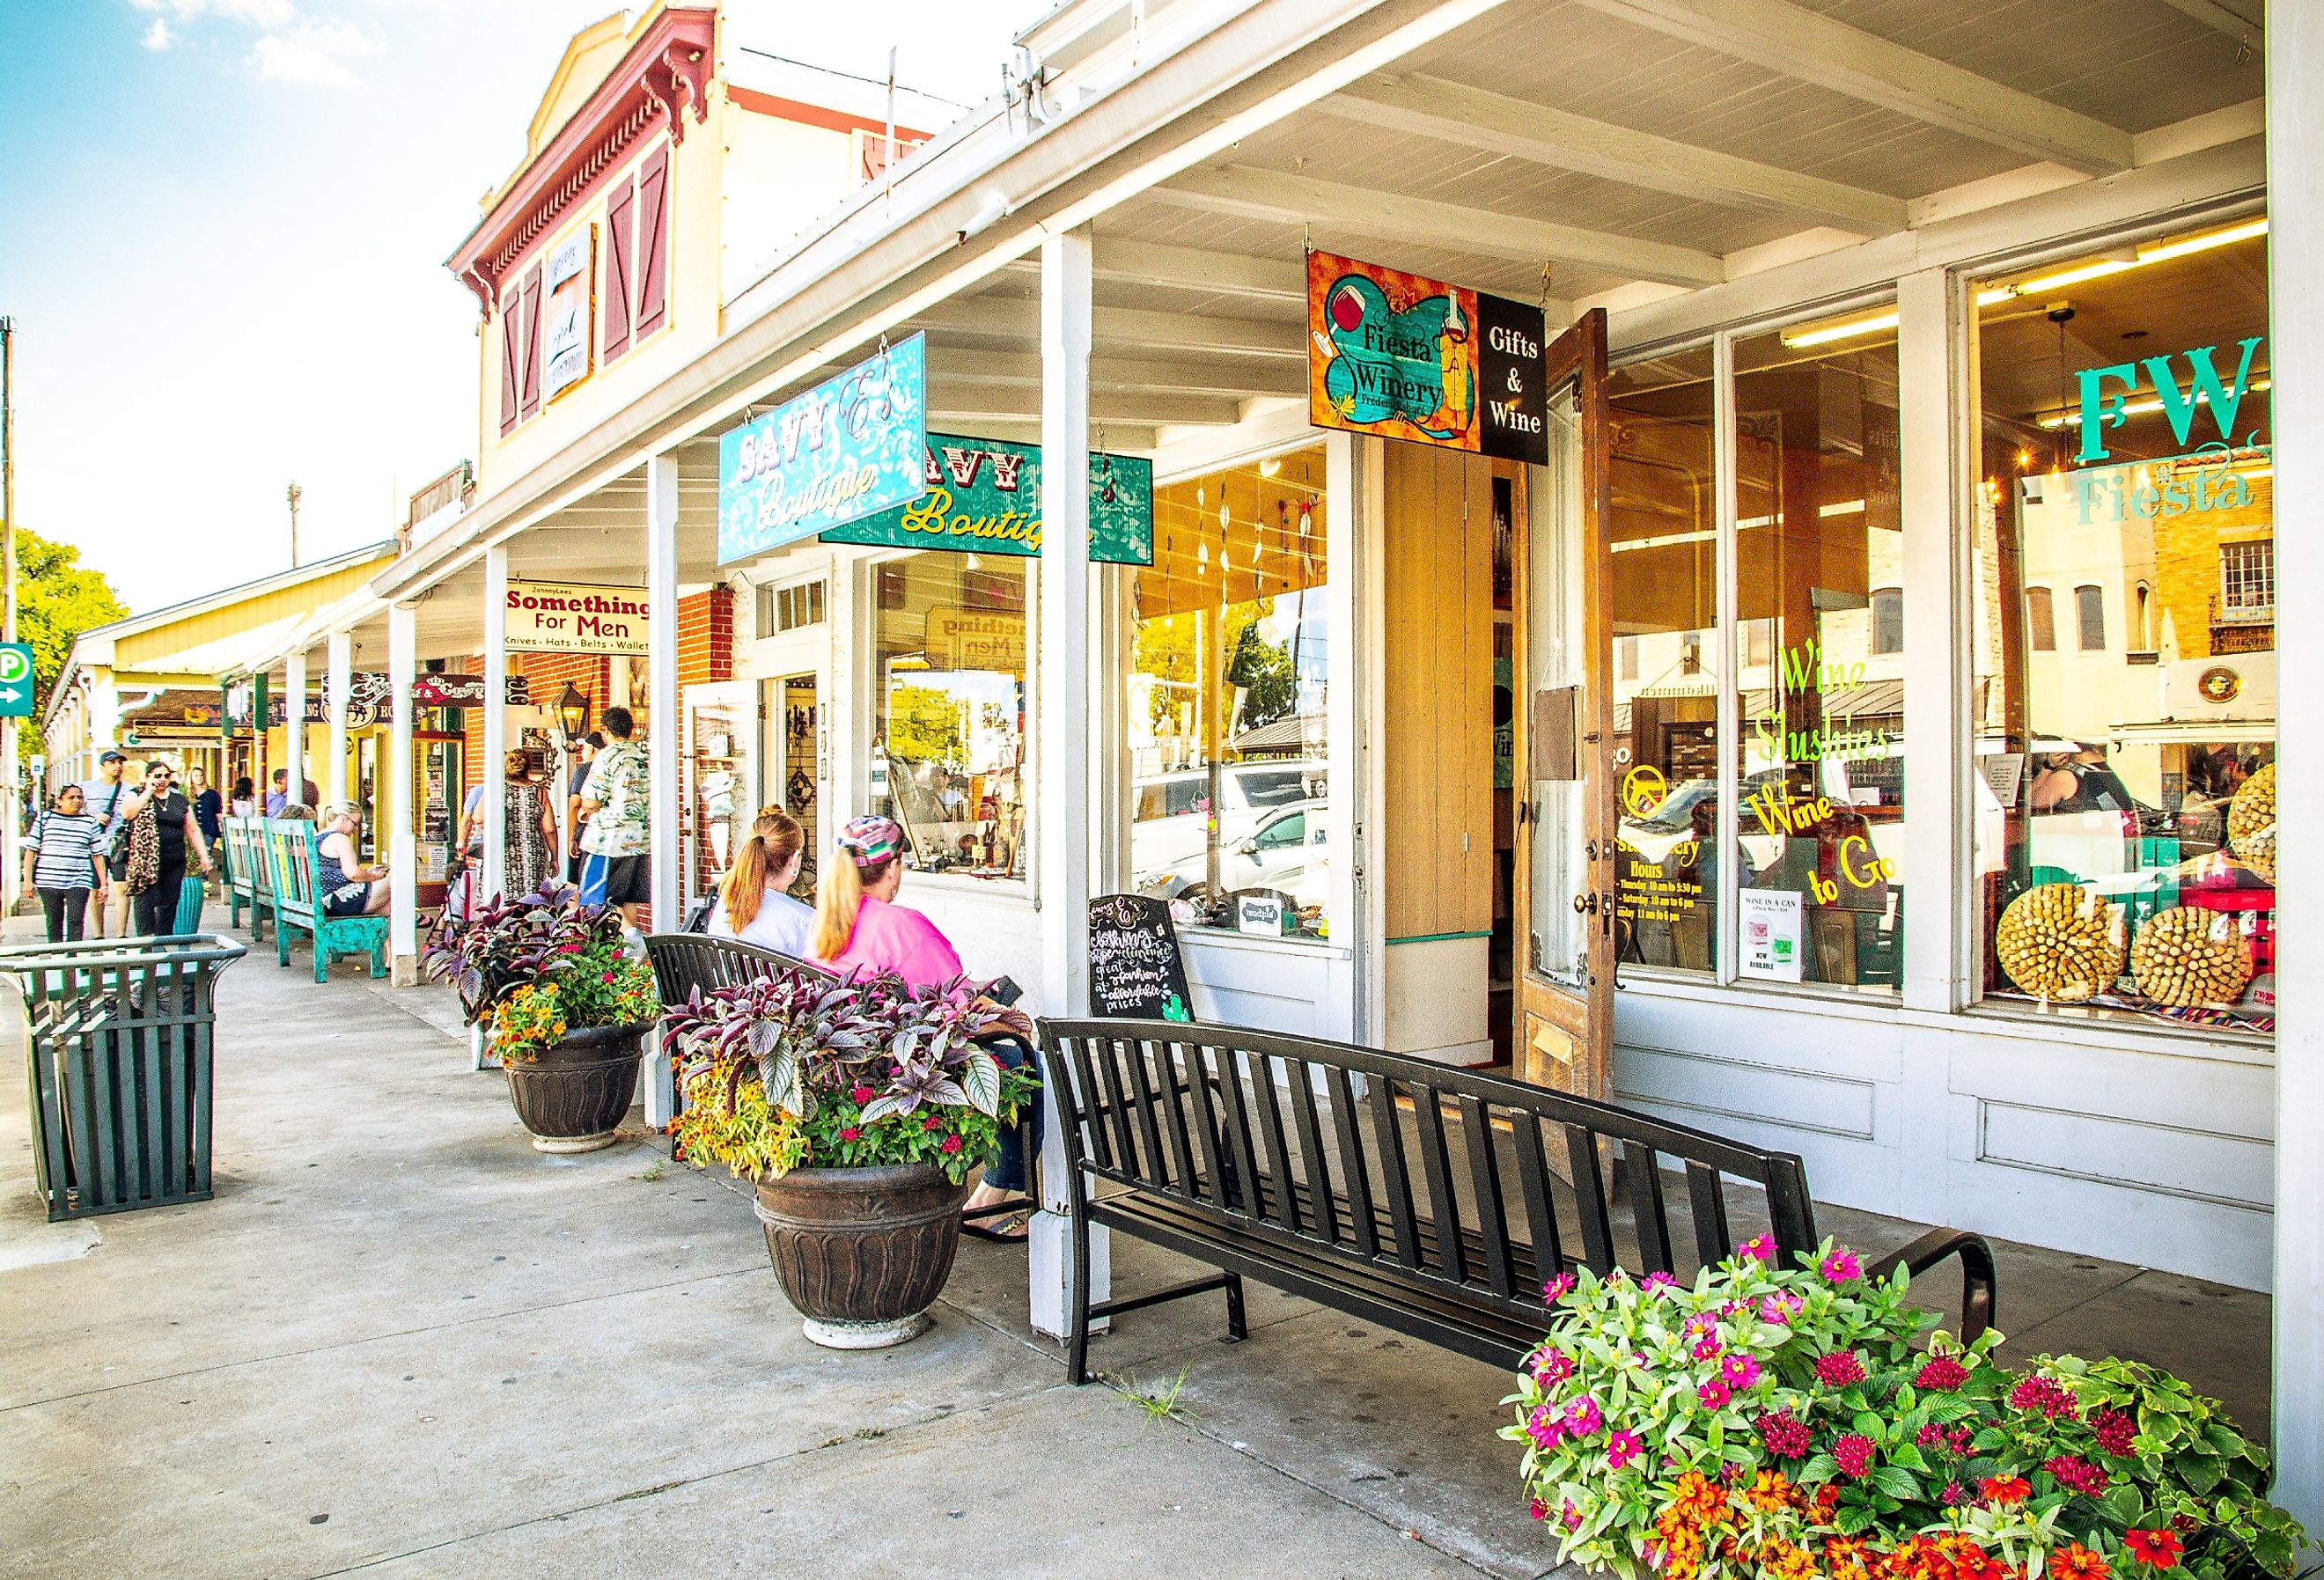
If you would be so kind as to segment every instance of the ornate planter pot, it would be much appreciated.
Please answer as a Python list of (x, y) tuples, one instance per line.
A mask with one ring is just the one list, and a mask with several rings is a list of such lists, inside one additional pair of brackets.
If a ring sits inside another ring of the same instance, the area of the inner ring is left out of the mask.
[(756, 1207), (772, 1262), (787, 1296), (803, 1315), (803, 1330), (808, 1340), (833, 1349), (869, 1349), (906, 1343), (930, 1326), (926, 1311), (948, 1280), (959, 1243), (959, 1214), (970, 1188), (922, 1164), (854, 1169), (804, 1169), (756, 1185)]
[(635, 1093), (644, 1037), (652, 1030), (651, 1021), (629, 1026), (582, 1028), (569, 1032), (563, 1043), (543, 1049), (535, 1060), (514, 1059), (504, 1066), (512, 1103), (540, 1151), (557, 1153), (584, 1152), (610, 1146)]

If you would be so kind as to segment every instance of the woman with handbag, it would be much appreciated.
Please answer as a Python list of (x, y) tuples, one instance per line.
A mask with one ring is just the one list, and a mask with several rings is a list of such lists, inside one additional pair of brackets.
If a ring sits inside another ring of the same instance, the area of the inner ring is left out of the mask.
[(133, 897), (135, 929), (143, 937), (165, 936), (174, 931), (189, 853), (206, 877), (211, 867), (209, 853), (189, 799), (173, 786), (174, 772), (166, 762), (149, 762), (143, 789), (123, 804), (123, 816), (130, 820), (124, 878)]
[(93, 895), (101, 904), (106, 883), (106, 868), (102, 848), (102, 824), (87, 810), (84, 786), (67, 783), (54, 794), (51, 807), (42, 812), (23, 843), (31, 870), (31, 884), (40, 894), (49, 943), (77, 942), (84, 937), (84, 919)]

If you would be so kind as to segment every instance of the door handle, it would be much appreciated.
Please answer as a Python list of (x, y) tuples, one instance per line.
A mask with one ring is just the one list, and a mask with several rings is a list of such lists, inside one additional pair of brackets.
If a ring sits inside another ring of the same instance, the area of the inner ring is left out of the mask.
[(1585, 894), (1577, 894), (1573, 899), (1573, 908), (1576, 912), (1584, 914), (1595, 912), (1599, 910), (1600, 901), (1598, 894), (1592, 892)]

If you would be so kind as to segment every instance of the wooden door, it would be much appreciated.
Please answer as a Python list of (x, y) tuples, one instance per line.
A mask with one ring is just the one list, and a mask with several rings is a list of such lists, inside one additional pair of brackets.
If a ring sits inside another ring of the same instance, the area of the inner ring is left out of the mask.
[(1594, 1098), (1610, 1096), (1615, 900), (1609, 517), (1605, 313), (1595, 310), (1554, 341), (1548, 349), (1550, 464), (1532, 470), (1518, 516), (1515, 559), (1517, 823), (1516, 845), (1515, 1070), (1520, 1079)]

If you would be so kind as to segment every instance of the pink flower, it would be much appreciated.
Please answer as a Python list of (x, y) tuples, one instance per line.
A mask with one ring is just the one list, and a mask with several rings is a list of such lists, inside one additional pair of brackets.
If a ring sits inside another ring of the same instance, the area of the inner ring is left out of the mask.
[(1554, 1346), (1546, 1346), (1535, 1356), (1531, 1372), (1537, 1382), (1553, 1386), (1572, 1377), (1577, 1369), (1574, 1361)]
[(1566, 1434), (1566, 1426), (1563, 1418), (1546, 1404), (1536, 1408), (1528, 1416), (1526, 1427), (1526, 1433), (1536, 1446), (1545, 1450), (1554, 1448)]
[(1715, 1333), (1718, 1324), (1717, 1314), (1708, 1311), (1698, 1311), (1686, 1317), (1682, 1325), (1682, 1335), (1690, 1337), (1697, 1337), (1708, 1333)]
[(2129, 1456), (2133, 1451), (2136, 1428), (2134, 1419), (2126, 1412), (2107, 1407), (2095, 1413), (2091, 1421), (2098, 1447), (2108, 1455), (2118, 1458)]
[(2007, 1398), (2008, 1404), (2015, 1409), (2039, 1413), (2049, 1418), (2079, 1419), (2079, 1412), (2071, 1396), (2062, 1385), (2051, 1378), (2037, 1375), (2023, 1378), (2012, 1390)]
[(1954, 1391), (1968, 1381), (1970, 1372), (1959, 1361), (1950, 1356), (1940, 1355), (1924, 1362), (1915, 1376), (1914, 1385), (1923, 1391)]
[(963, 1148), (963, 1139), (955, 1133), (945, 1137), (939, 1150), (947, 1154), (958, 1153)]
[(1771, 1234), (1764, 1233), (1740, 1243), (1735, 1248), (1738, 1258), (1757, 1261), (1766, 1264), (1774, 1264), (1777, 1256), (1777, 1246)]
[(1585, 1396), (1570, 1406), (1566, 1415), (1568, 1429), (1574, 1437), (1584, 1437), (1595, 1436), (1603, 1425), (1602, 1410), (1593, 1397)]
[(860, 1084), (852, 1088), (850, 1095), (852, 1101), (859, 1106), (869, 1104), (876, 1095), (873, 1087)]
[(1758, 1314), (1762, 1321), (1775, 1325), (1788, 1326), (1792, 1318), (1805, 1306), (1803, 1298), (1794, 1294), (1777, 1293), (1765, 1297), (1759, 1304)]
[(1759, 1379), (1761, 1368), (1755, 1357), (1740, 1353), (1729, 1354), (1721, 1363), (1721, 1378), (1730, 1389), (1739, 1390), (1752, 1387)]
[(1529, 1509), (1530, 1517), (1536, 1520), (1546, 1520), (1549, 1515), (1548, 1506), (1542, 1499), (1536, 1497), (1530, 1501)]
[(605, 983), (610, 984), (616, 981), (616, 973), (611, 970), (603, 973), (602, 980)]
[(1941, 1501), (1947, 1507), (1957, 1507), (1966, 1501), (1968, 1495), (1965, 1489), (1957, 1479), (1947, 1483), (1941, 1493)]
[(1715, 1335), (1706, 1335), (1693, 1345), (1690, 1353), (1694, 1360), (1702, 1361), (1715, 1359), (1720, 1352), (1720, 1341)]
[(1812, 1446), (1812, 1433), (1808, 1426), (1786, 1409), (1765, 1413), (1758, 1417), (1755, 1424), (1762, 1440), (1770, 1453), (1779, 1458), (1798, 1459), (1806, 1457)]
[(1606, 1453), (1607, 1464), (1610, 1469), (1619, 1470), (1624, 1468), (1643, 1451), (1643, 1441), (1639, 1437), (1626, 1430), (1618, 1429), (1609, 1436)]
[(862, 1132), (858, 1127), (843, 1127), (838, 1132), (839, 1140), (851, 1142), (860, 1140)]
[(1562, 1522), (1569, 1529), (1577, 1529), (1582, 1522), (1582, 1513), (1569, 1499), (1563, 1502), (1561, 1517)]
[(1868, 1437), (1851, 1433), (1840, 1437), (1834, 1444), (1831, 1451), (1834, 1461), (1842, 1473), (1850, 1477), (1859, 1479), (1868, 1474), (1876, 1446)]
[(1823, 1278), (1829, 1282), (1839, 1283), (1857, 1280), (1862, 1277), (1860, 1265), (1857, 1257), (1845, 1248), (1837, 1248), (1823, 1259), (1820, 1270)]
[(939, 1115), (931, 1114), (924, 1120), (924, 1131), (933, 1132), (942, 1127), (943, 1120)]
[(1649, 1294), (1678, 1288), (1678, 1281), (1667, 1271), (1657, 1270), (1648, 1274), (1642, 1281), (1641, 1289)]
[(1554, 1306), (1576, 1287), (1576, 1278), (1572, 1272), (1563, 1272), (1546, 1281), (1543, 1287), (1544, 1303)]
[(2045, 1461), (2042, 1467), (2069, 1490), (2095, 1499), (2107, 1490), (2110, 1477), (2103, 1468), (2075, 1456), (2061, 1455)]
[(1698, 1389), (1699, 1400), (1705, 1406), (1715, 1409), (1726, 1405), (1730, 1395), (1729, 1388), (1723, 1381), (1713, 1379), (1700, 1385)]
[(1837, 1388), (1844, 1387), (1864, 1381), (1867, 1373), (1859, 1357), (1851, 1350), (1833, 1353), (1818, 1358), (1814, 1364), (1815, 1373), (1819, 1381), (1828, 1386)]

